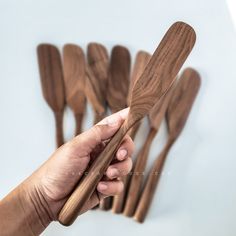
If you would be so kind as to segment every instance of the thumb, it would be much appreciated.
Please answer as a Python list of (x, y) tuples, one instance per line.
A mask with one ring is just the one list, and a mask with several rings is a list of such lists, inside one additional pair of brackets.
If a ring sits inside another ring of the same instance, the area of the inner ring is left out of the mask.
[(103, 141), (109, 139), (116, 133), (123, 123), (127, 117), (128, 116), (129, 108), (126, 108), (105, 118), (95, 125), (92, 128), (85, 132), (75, 138), (75, 142), (78, 142), (85, 147), (86, 147), (88, 154), (99, 144)]

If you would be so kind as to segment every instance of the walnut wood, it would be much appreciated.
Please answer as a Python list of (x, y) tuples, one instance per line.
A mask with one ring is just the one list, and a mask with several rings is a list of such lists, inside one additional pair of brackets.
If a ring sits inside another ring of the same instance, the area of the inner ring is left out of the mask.
[(118, 46), (113, 47), (111, 55), (111, 59), (109, 69), (108, 85), (107, 96), (107, 101), (112, 112), (114, 113), (118, 111), (127, 107), (127, 99), (129, 87), (130, 78), (130, 71), (131, 61), (130, 54), (127, 48), (118, 45)]
[(93, 91), (95, 91), (96, 96), (102, 107), (106, 108), (106, 96), (108, 81), (108, 75), (109, 59), (107, 50), (102, 44), (96, 43), (91, 43), (88, 45), (87, 52), (88, 64), (92, 74), (89, 77), (90, 80), (93, 88)]
[[(140, 77), (144, 70), (152, 55), (144, 51), (139, 51), (136, 56), (134, 65), (130, 83), (129, 90), (127, 98), (127, 103), (129, 107), (130, 103), (130, 102), (132, 90), (135, 82)], [(141, 124), (141, 121), (134, 126), (132, 128), (129, 133), (130, 137), (134, 140), (134, 138)]]
[(68, 105), (72, 110), (74, 114), (76, 123), (76, 128), (75, 135), (81, 134), (81, 126), (83, 118), (84, 113), (86, 108), (86, 99), (84, 91), (85, 89), (85, 57), (83, 51), (79, 46), (72, 44), (66, 44), (63, 48), (63, 61), (64, 79), (65, 89), (66, 101)]
[(106, 92), (108, 81), (108, 74), (109, 60), (108, 53), (106, 49), (103, 45), (96, 43), (89, 43), (87, 53), (88, 61), (88, 65), (86, 69), (86, 77), (87, 75), (85, 93), (93, 108), (94, 112), (94, 124), (95, 124), (105, 117), (106, 113)]
[[(133, 86), (136, 80), (140, 77), (144, 70), (147, 64), (151, 57), (152, 56), (148, 53), (144, 51), (139, 51), (136, 56), (134, 65), (131, 77), (129, 89), (127, 99), (127, 103), (129, 107), (130, 101), (130, 99), (132, 91)], [(123, 212), (124, 202), (125, 199), (127, 194), (127, 190), (130, 179), (130, 175), (121, 178), (122, 181), (124, 185), (124, 189), (122, 193), (113, 197), (112, 207), (112, 211), (115, 213), (121, 213)], [(133, 126), (129, 132), (130, 137), (134, 140), (134, 139), (139, 128), (141, 124), (141, 120), (140, 122), (138, 122)]]
[(129, 216), (133, 216), (140, 192), (145, 168), (151, 144), (157, 132), (157, 130), (153, 128), (151, 128), (147, 137), (137, 157), (134, 167), (132, 171), (132, 177), (131, 175), (130, 185), (128, 190), (126, 202), (125, 201), (124, 215)]
[(139, 222), (143, 222), (150, 207), (161, 173), (163, 167), (168, 153), (171, 147), (182, 131), (194, 102), (200, 86), (200, 75), (194, 70), (189, 68), (184, 71), (179, 80), (175, 88), (168, 107), (167, 114), (167, 123), (169, 131), (169, 137), (167, 143), (165, 147), (161, 153), (157, 158), (148, 176), (146, 184), (142, 193), (136, 210), (134, 216), (135, 220)]
[[(86, 80), (85, 93), (87, 98), (91, 104), (94, 111), (94, 116), (101, 115), (101, 116), (106, 113), (106, 105), (104, 101), (101, 101), (100, 96), (98, 95), (100, 92), (98, 84), (99, 81), (95, 78), (95, 76), (90, 68), (90, 67), (87, 66), (86, 69)], [(94, 81), (96, 81), (96, 84), (94, 84)]]
[[(126, 47), (118, 45), (118, 46), (113, 47), (111, 54), (111, 59), (109, 67), (108, 87), (107, 96), (107, 100), (110, 108), (113, 113), (123, 109), (127, 107), (127, 99), (129, 88), (131, 59), (129, 51)], [(110, 210), (113, 202), (113, 197), (107, 197), (101, 201), (99, 207), (103, 210)]]
[(135, 163), (133, 169), (133, 175), (131, 176), (130, 183), (125, 204), (124, 211), (124, 215), (129, 216), (127, 217), (132, 217), (135, 211), (137, 205), (141, 190), (143, 182), (144, 177), (144, 173), (146, 166), (148, 158), (150, 148), (153, 140), (159, 129), (161, 123), (164, 118), (172, 93), (175, 84), (173, 84), (171, 88), (166, 95), (161, 98), (157, 104), (155, 104), (149, 114), (150, 126), (150, 128), (149, 133), (145, 142), (138, 155)]
[(59, 215), (59, 221), (66, 226), (72, 224), (82, 209), (84, 204), (88, 201), (102, 177), (105, 171), (111, 162), (115, 153), (122, 141), (125, 135), (134, 124), (142, 119), (168, 90), (193, 47), (195, 42), (195, 32), (190, 26), (182, 22), (177, 22), (171, 26), (160, 43), (144, 71), (142, 75), (137, 81), (134, 86), (131, 98), (131, 104), (129, 114), (122, 126), (112, 138), (105, 148), (92, 164), (86, 174), (82, 179), (63, 207)]
[(63, 116), (65, 104), (64, 84), (63, 79), (62, 65), (59, 51), (54, 45), (46, 44), (40, 44), (37, 48), (38, 61), (43, 95), (47, 103), (53, 111), (54, 113), (56, 125), (56, 133), (57, 147), (61, 146), (64, 142), (63, 133)]
[(134, 84), (137, 80), (142, 74), (152, 55), (147, 52), (143, 51), (139, 51), (136, 56), (132, 73), (130, 83), (127, 99), (127, 103), (129, 106), (130, 102), (132, 91)]

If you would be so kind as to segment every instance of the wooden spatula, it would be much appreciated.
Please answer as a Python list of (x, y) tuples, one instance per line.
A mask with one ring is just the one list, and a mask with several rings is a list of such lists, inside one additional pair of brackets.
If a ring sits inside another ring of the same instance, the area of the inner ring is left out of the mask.
[(87, 74), (86, 87), (86, 94), (89, 100), (92, 105), (94, 112), (94, 124), (95, 124), (105, 117), (106, 113), (106, 95), (108, 80), (108, 76), (109, 58), (108, 53), (106, 49), (103, 45), (96, 43), (90, 43), (88, 46), (87, 51), (88, 65), (86, 73)]
[[(141, 75), (143, 72), (147, 64), (151, 57), (152, 56), (148, 53), (143, 51), (139, 51), (136, 56), (136, 57), (132, 74), (129, 89), (127, 100), (127, 104), (129, 105), (130, 103), (131, 95), (134, 84)], [(112, 207), (112, 211), (115, 213), (120, 213), (123, 211), (124, 201), (127, 191), (127, 187), (129, 182), (130, 176), (128, 175), (123, 177), (121, 180), (122, 180), (124, 185), (124, 189), (122, 193), (113, 197)], [(141, 122), (137, 122), (131, 129), (129, 133), (130, 137), (134, 140), (136, 134)]]
[[(109, 67), (108, 87), (107, 94), (107, 100), (110, 108), (113, 113), (114, 113), (127, 107), (127, 98), (129, 89), (130, 77), (130, 73), (131, 59), (129, 51), (126, 47), (118, 45), (118, 46), (113, 47), (111, 54), (111, 59)], [(107, 210), (109, 210), (111, 207), (113, 199), (112, 197), (108, 197), (100, 201), (100, 209)]]
[(143, 190), (136, 210), (134, 216), (135, 220), (139, 222), (144, 222), (145, 218), (151, 204), (158, 181), (165, 161), (168, 153), (171, 147), (180, 134), (183, 129), (200, 86), (200, 77), (198, 73), (192, 69), (188, 68), (183, 73), (180, 78), (174, 91), (168, 107), (167, 114), (167, 124), (169, 133), (169, 137), (165, 147), (161, 153), (157, 158), (149, 174), (144, 190)]
[(119, 45), (114, 47), (113, 48), (111, 54), (111, 59), (109, 69), (108, 87), (106, 99), (112, 112), (114, 113), (118, 111), (127, 107), (127, 98), (129, 89), (130, 77), (130, 73), (131, 59), (130, 54), (127, 48)]
[(76, 122), (76, 128), (75, 135), (81, 134), (81, 127), (84, 114), (86, 106), (86, 99), (84, 91), (85, 91), (85, 57), (83, 51), (79, 46), (72, 44), (66, 44), (63, 49), (63, 59), (64, 79), (65, 87), (66, 101), (68, 105), (72, 110), (74, 114)]
[(37, 48), (38, 60), (42, 87), (43, 95), (46, 101), (54, 113), (56, 125), (56, 135), (57, 147), (59, 147), (64, 143), (63, 132), (63, 116), (65, 104), (64, 84), (63, 79), (62, 65), (59, 51), (54, 45), (46, 44), (40, 44)]
[[(130, 107), (130, 102), (132, 91), (134, 84), (141, 75), (143, 72), (145, 68), (151, 57), (152, 56), (148, 53), (144, 51), (139, 51), (136, 56), (133, 71), (131, 78), (129, 89), (127, 100), (128, 107), (129, 105)], [(139, 122), (134, 126), (133, 126), (129, 133), (130, 137), (134, 140), (135, 137), (138, 130), (140, 126), (141, 122)]]
[(124, 215), (131, 217), (132, 217), (135, 211), (138, 201), (144, 177), (144, 174), (143, 174), (145, 170), (148, 157), (150, 148), (153, 140), (155, 137), (159, 129), (161, 123), (165, 115), (172, 93), (175, 83), (164, 97), (154, 106), (149, 114), (150, 128), (149, 132), (145, 141), (142, 147), (137, 156), (132, 172), (133, 173), (131, 177), (130, 182), (129, 188), (127, 192), (127, 196), (124, 209)]
[(105, 171), (113, 159), (115, 153), (129, 129), (143, 118), (162, 97), (168, 90), (173, 83), (177, 74), (193, 48), (196, 38), (194, 30), (188, 25), (182, 22), (177, 22), (171, 26), (160, 43), (149, 62), (142, 75), (136, 82), (133, 89), (129, 114), (126, 120), (121, 127), (113, 137), (102, 152), (91, 165), (88, 171), (67, 201), (59, 214), (59, 221), (65, 225), (71, 225), (80, 212), (83, 206), (88, 200), (94, 192)]

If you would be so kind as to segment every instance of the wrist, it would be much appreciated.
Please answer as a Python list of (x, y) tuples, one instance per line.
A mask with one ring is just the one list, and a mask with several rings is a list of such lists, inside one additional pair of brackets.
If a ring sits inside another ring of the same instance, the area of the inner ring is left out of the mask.
[(34, 232), (34, 235), (38, 235), (45, 230), (48, 225), (53, 221), (53, 219), (51, 215), (50, 209), (47, 202), (44, 197), (39, 188), (29, 181), (26, 180), (26, 181), (21, 184), (19, 189), (20, 203), (23, 213), (24, 211), (25, 217), (25, 222), (29, 225), (30, 229)]
[(27, 181), (25, 181), (5, 197), (0, 203), (0, 221), (1, 235), (8, 236), (14, 235), (23, 236), (28, 236), (26, 235), (34, 236), (38, 235), (43, 232), (52, 220), (48, 211), (46, 203), (43, 198), (42, 193), (38, 192), (37, 188)]

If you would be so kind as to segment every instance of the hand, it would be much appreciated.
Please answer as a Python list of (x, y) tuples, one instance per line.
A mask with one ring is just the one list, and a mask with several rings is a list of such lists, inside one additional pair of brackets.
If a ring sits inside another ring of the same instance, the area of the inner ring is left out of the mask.
[[(33, 216), (31, 212), (35, 212), (42, 228), (38, 227), (37, 232), (42, 231), (52, 221), (58, 219), (58, 214), (83, 175), (88, 166), (104, 147), (104, 142), (110, 139), (118, 130), (124, 121), (128, 113), (128, 109), (125, 109), (104, 119), (89, 130), (81, 134), (62, 146), (35, 172), (16, 189), (10, 195), (21, 195), (20, 203), (23, 204), (22, 209), (28, 209), (29, 215)], [(123, 189), (123, 183), (118, 179), (121, 177), (128, 174), (132, 167), (132, 162), (130, 157), (133, 153), (134, 145), (130, 137), (126, 135), (118, 150), (115, 157), (116, 161), (110, 165), (104, 174), (105, 175), (103, 180), (99, 182), (97, 189), (100, 194), (100, 199), (98, 199), (96, 192), (93, 194), (84, 207), (84, 211), (86, 211), (98, 204), (101, 198), (119, 194)]]
[[(121, 111), (106, 118), (86, 132), (79, 135), (58, 149), (52, 156), (40, 169), (36, 175), (36, 186), (38, 192), (43, 195), (47, 202), (49, 207), (48, 211), (49, 211), (51, 219), (56, 220), (61, 209), (68, 197), (80, 179), (87, 168), (89, 163), (100, 153), (104, 146), (103, 142), (109, 139), (114, 135), (121, 125), (126, 117), (128, 109)], [(119, 194), (123, 189), (123, 184), (118, 178), (128, 174), (132, 167), (132, 162), (130, 157), (132, 154), (134, 147), (133, 143), (130, 137), (126, 136), (116, 154), (117, 163), (110, 165), (105, 174), (105, 179), (98, 184), (97, 189), (101, 193), (100, 197), (110, 196)], [(99, 203), (99, 200), (96, 193), (94, 193), (85, 206), (84, 211), (90, 209)]]

